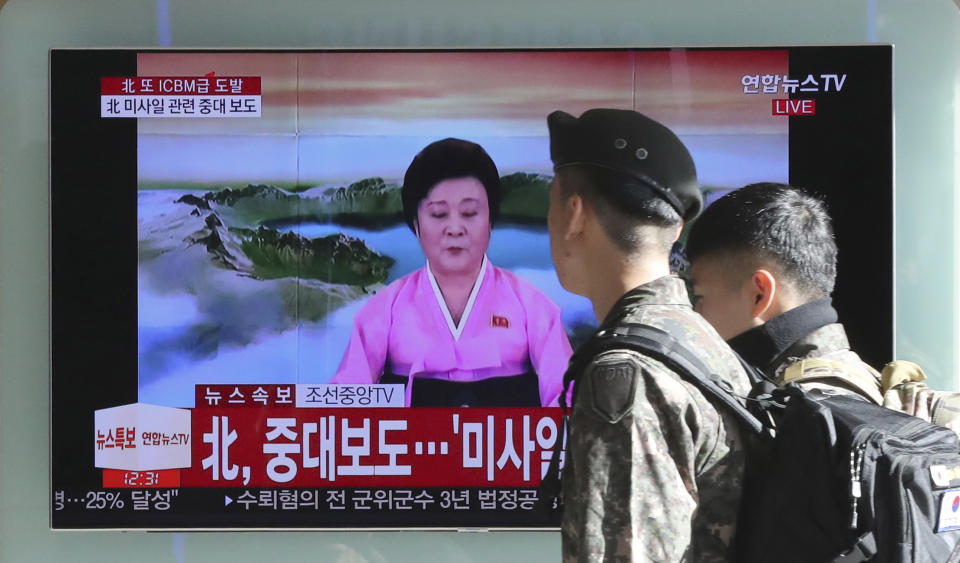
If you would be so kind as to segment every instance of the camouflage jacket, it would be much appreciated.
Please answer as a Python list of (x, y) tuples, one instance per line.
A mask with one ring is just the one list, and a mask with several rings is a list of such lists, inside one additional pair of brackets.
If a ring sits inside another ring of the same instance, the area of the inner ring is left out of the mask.
[[(735, 416), (705, 398), (695, 385), (686, 381), (658, 361), (628, 350), (610, 350), (593, 357), (577, 377), (576, 395), (571, 414), (563, 482), (564, 513), (562, 527), (563, 557), (565, 562), (622, 561), (683, 561), (712, 562), (733, 560), (732, 547), (745, 462), (744, 441)], [(730, 383), (737, 394), (746, 395), (750, 383), (736, 357), (711, 326), (691, 308), (684, 283), (672, 275), (644, 284), (625, 294), (612, 309), (600, 328), (610, 328), (621, 323), (641, 323), (660, 328), (679, 338)]]
[(859, 356), (851, 350), (843, 326), (837, 322), (817, 329), (791, 346), (780, 362), (773, 371), (775, 385), (782, 386), (793, 381), (805, 389), (815, 388), (828, 389), (837, 392), (857, 394), (879, 404), (883, 403), (880, 372), (861, 360)]
[(805, 304), (780, 315), (761, 326), (750, 330), (730, 340), (730, 345), (746, 359), (758, 367), (779, 386), (794, 383), (805, 389), (818, 388), (836, 392), (860, 395), (879, 405), (883, 402), (880, 373), (852, 351), (843, 326), (836, 322), (838, 316), (827, 298)]
[(830, 307), (828, 300), (806, 304), (781, 315), (762, 325), (732, 339), (729, 344), (749, 361), (761, 367), (780, 387), (791, 382), (805, 389), (817, 388), (843, 393), (855, 394), (888, 408), (909, 414), (948, 428), (960, 435), (960, 393), (935, 390), (925, 384), (926, 375), (920, 366), (903, 360), (888, 363), (880, 373), (862, 360), (852, 351), (842, 325), (836, 323), (836, 312)]

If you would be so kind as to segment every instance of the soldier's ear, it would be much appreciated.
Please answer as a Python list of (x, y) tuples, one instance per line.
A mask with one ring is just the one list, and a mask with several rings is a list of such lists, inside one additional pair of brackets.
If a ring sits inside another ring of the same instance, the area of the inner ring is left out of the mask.
[(680, 223), (679, 224), (676, 228), (676, 232), (674, 234), (673, 240), (672, 242), (676, 243), (679, 239), (682, 233), (683, 229), (685, 225), (685, 222), (681, 219)]
[(566, 215), (569, 219), (563, 234), (565, 240), (569, 240), (580, 236), (583, 232), (585, 227), (587, 210), (583, 198), (578, 194), (572, 194), (565, 203)]
[(776, 279), (770, 271), (763, 269), (759, 269), (753, 272), (747, 285), (752, 306), (751, 316), (765, 322), (776, 316), (779, 312), (776, 301), (779, 289)]

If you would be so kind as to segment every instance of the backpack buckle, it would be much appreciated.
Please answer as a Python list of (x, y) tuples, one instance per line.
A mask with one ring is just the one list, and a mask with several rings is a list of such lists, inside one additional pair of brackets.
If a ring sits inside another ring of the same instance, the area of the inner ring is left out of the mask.
[(834, 559), (834, 563), (861, 563), (870, 560), (877, 552), (877, 548), (876, 541), (872, 532), (868, 532), (858, 538), (854, 546), (848, 551), (839, 555), (838, 557)]
[(761, 407), (766, 410), (772, 408), (783, 409), (786, 407), (785, 403), (780, 402), (770, 393), (762, 393), (753, 398), (759, 405)]

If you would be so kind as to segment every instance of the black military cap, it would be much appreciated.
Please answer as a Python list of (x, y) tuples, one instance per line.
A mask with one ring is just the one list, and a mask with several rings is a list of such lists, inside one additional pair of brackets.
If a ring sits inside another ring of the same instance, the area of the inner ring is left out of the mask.
[(676, 135), (665, 126), (635, 111), (611, 109), (590, 109), (578, 118), (562, 111), (554, 111), (547, 119), (550, 136), (550, 150), (555, 170), (576, 165), (594, 166), (622, 173), (631, 179), (635, 190), (638, 182), (653, 195), (664, 198), (687, 222), (697, 216), (703, 205), (694, 163), (687, 149)]

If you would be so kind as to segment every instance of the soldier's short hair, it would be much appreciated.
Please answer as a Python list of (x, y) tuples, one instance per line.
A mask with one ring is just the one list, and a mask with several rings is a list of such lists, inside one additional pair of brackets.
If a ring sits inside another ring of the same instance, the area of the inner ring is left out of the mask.
[(738, 263), (737, 258), (754, 258), (758, 261), (771, 261), (780, 269), (780, 273), (801, 297), (810, 300), (827, 297), (833, 292), (836, 275), (837, 250), (830, 218), (825, 203), (801, 189), (778, 183), (755, 183), (733, 191), (713, 202), (691, 226), (686, 245), (687, 258), (694, 263), (698, 258), (721, 256), (735, 258), (727, 263)]
[[(626, 175), (610, 170), (589, 166), (572, 166), (556, 171), (560, 178), (560, 193), (564, 200), (575, 194), (583, 198), (590, 206), (607, 236), (625, 253), (632, 254), (645, 249), (653, 249), (668, 252), (673, 244), (676, 231), (682, 220), (678, 212), (662, 198), (650, 196), (647, 190), (631, 185), (640, 182)], [(655, 227), (652, 238), (650, 230), (641, 230), (642, 227)]]

